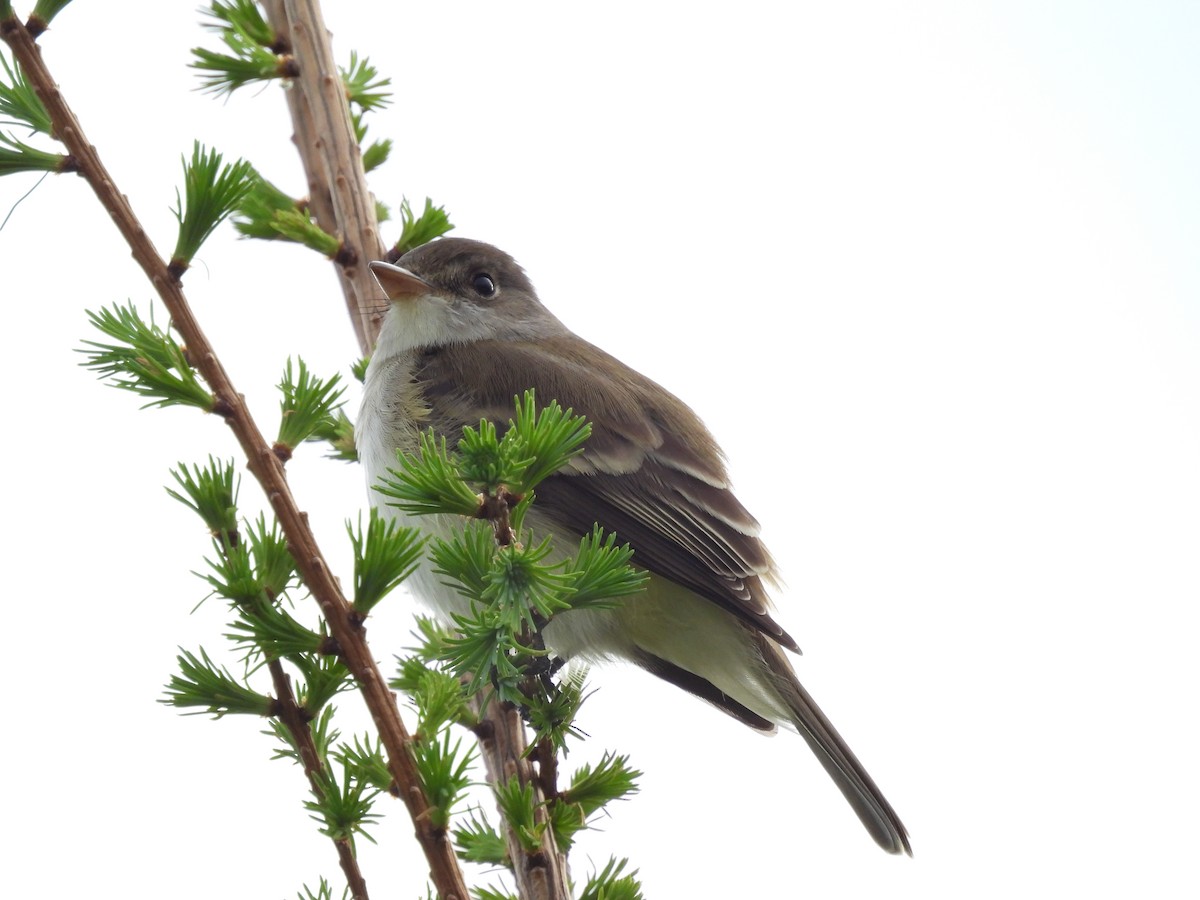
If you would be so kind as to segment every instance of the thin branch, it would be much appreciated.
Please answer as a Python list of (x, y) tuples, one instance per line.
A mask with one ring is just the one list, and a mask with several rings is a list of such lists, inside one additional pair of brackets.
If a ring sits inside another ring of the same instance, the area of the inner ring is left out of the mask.
[(538, 765), (538, 783), (546, 799), (551, 801), (557, 799), (560, 794), (557, 781), (558, 773), (558, 761), (553, 742), (548, 738), (543, 738), (538, 742), (532, 755)]
[(366, 182), (359, 145), (352, 126), (346, 91), (332, 49), (318, 0), (264, 0), (267, 19), (276, 34), (286, 40), (300, 71), (286, 97), (295, 131), (294, 138), (309, 186), (309, 207), (321, 229), (342, 239), (342, 249), (334, 261), (339, 264), (343, 292), (355, 332), (364, 355), (374, 346), (385, 306), (366, 264), (385, 258), (386, 248), (379, 233), (374, 201)]
[[(311, 728), (296, 700), (288, 677), (280, 660), (269, 660), (268, 667), (273, 681), (277, 704), (277, 715), (291, 735), (313, 793), (320, 799), (323, 795), (323, 789), (318, 774), (326, 770), (313, 739)], [(367, 886), (349, 839), (333, 839), (339, 862), (354, 900), (368, 900)]]
[(217, 398), (215, 409), (232, 429), (248, 461), (248, 466), (273, 506), (305, 584), (318, 601), (347, 666), (357, 682), (388, 755), (388, 765), (413, 820), (416, 833), (430, 866), (432, 880), (443, 900), (468, 900), (468, 892), (448, 836), (429, 822), (429, 809), (409, 747), (411, 740), (400, 717), (396, 701), (369, 650), (360, 623), (347, 602), (286, 482), (282, 465), (262, 435), (195, 318), (177, 279), (173, 278), (125, 198), (114, 183), (42, 61), (40, 51), (31, 34), (13, 19), (6, 19), (0, 31), (50, 115), (56, 136), (78, 160), (80, 174), (86, 179), (130, 247), (134, 257), (158, 293), (189, 350), (189, 357)]
[[(534, 786), (538, 823), (547, 825), (542, 830), (542, 849), (536, 853), (527, 852), (511, 827), (505, 822), (504, 835), (519, 895), (524, 900), (570, 900), (566, 855), (558, 849), (553, 829), (548, 824), (541, 781), (528, 756), (525, 730), (518, 711), (508, 703), (490, 702), (487, 706), (487, 716), (476, 729), (489, 782), (493, 784), (507, 782), (514, 774), (523, 786)], [(478, 715), (482, 694), (472, 698), (472, 707)]]

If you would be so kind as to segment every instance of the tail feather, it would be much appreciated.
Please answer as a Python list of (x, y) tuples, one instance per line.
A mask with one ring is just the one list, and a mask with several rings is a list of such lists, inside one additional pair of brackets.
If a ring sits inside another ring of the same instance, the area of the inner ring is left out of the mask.
[(889, 853), (913, 855), (907, 832), (894, 810), (838, 732), (795, 675), (790, 664), (777, 645), (768, 638), (758, 635), (761, 650), (778, 692), (791, 712), (794, 724), (876, 842)]

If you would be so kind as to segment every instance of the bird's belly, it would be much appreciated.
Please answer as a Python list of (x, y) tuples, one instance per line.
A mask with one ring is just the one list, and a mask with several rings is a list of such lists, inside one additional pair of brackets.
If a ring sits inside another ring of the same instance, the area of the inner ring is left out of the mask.
[[(625, 599), (613, 608), (573, 610), (556, 615), (543, 632), (546, 647), (557, 656), (589, 662), (642, 659), (648, 653), (703, 677), (742, 704), (773, 720), (783, 718), (773, 691), (762, 683), (762, 668), (750, 646), (745, 628), (730, 614), (681, 587), (653, 578), (647, 592)], [(388, 499), (373, 488), (396, 464), (396, 447), (412, 452), (416, 449), (415, 429), (398, 427), (389, 416), (368, 410), (388, 409), (384, 404), (365, 402), (356, 435), (360, 457), (368, 479), (370, 502), (384, 516), (435, 538), (448, 539), (468, 521), (455, 515), (413, 516), (388, 504)], [(470, 615), (471, 603), (425, 557), (404, 585), (445, 624), (452, 624), (452, 615)], [(560, 538), (551, 562), (565, 559), (578, 547), (578, 537)], [(536, 502), (527, 521), (535, 527), (535, 540), (545, 533), (538, 520)], [(367, 395), (382, 384), (368, 376)]]

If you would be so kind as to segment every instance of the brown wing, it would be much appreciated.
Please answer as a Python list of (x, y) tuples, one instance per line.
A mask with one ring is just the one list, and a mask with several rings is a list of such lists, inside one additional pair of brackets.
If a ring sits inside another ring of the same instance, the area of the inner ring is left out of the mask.
[[(771, 618), (763, 580), (774, 578), (774, 563), (758, 536), (758, 524), (729, 490), (721, 452), (705, 427), (687, 406), (645, 377), (572, 334), (531, 344), (509, 341), (432, 349), (422, 355), (416, 377), (437, 417), (432, 426), (453, 441), (465, 426), (485, 418), (504, 424), (513, 414), (513, 398), (532, 386), (541, 403), (553, 399), (589, 419), (594, 429), (582, 455), (567, 469), (545, 480), (537, 489), (536, 509), (545, 517), (579, 535), (586, 534), (596, 522), (635, 549), (635, 563), (714, 602), (784, 646), (798, 651), (795, 641)], [(606, 361), (603, 374), (585, 361), (598, 354)], [(468, 365), (473, 373), (469, 380), (462, 375)]]

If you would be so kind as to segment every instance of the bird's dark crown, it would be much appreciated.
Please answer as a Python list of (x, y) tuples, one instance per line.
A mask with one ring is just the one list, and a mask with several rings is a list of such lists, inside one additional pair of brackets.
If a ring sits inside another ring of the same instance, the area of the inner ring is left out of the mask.
[(480, 274), (489, 277), (501, 292), (520, 291), (536, 297), (533, 286), (521, 266), (508, 254), (487, 243), (463, 238), (443, 238), (413, 249), (400, 258), (397, 264), (437, 287), (460, 296), (475, 296), (473, 285)]

